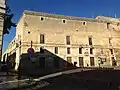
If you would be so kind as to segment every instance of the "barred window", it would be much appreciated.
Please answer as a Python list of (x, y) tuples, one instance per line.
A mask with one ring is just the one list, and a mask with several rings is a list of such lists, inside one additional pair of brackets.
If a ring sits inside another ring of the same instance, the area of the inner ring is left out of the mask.
[(43, 44), (45, 43), (45, 41), (44, 38), (45, 40), (44, 34), (40, 34), (40, 43)]
[(79, 54), (82, 54), (82, 48), (79, 48)]
[(66, 44), (69, 45), (70, 45), (70, 36), (66, 36)]
[(111, 54), (113, 54), (113, 49), (110, 49)]
[(70, 48), (68, 46), (67, 50), (67, 54), (70, 54)]
[(89, 42), (89, 45), (92, 45), (92, 38), (90, 37), (88, 38)]
[(90, 54), (93, 54), (93, 48), (90, 48)]
[(58, 47), (55, 47), (55, 52), (54, 50), (55, 54), (58, 54)]

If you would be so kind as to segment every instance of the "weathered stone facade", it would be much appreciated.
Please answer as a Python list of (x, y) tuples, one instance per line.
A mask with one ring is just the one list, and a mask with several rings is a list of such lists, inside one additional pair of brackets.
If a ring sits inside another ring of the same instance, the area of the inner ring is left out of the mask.
[(5, 0), (0, 0), (0, 59), (1, 61), (2, 52), (2, 48), (3, 38), (2, 40), (3, 36), (3, 25), (4, 17), (3, 19), (5, 12)]
[[(103, 62), (102, 66), (110, 66), (119, 65), (120, 63), (120, 56), (119, 58), (120, 52), (120, 22), (119, 20), (115, 18), (99, 16), (96, 18), (84, 18), (74, 17), (59, 15), (50, 14), (38, 12), (30, 11), (24, 11), (24, 12), (17, 25), (16, 34), (16, 35), (13, 41), (9, 46), (13, 47), (11, 46), (17, 45), (14, 49), (8, 48), (4, 54), (4, 56), (7, 52), (9, 54), (14, 50), (15, 53), (16, 51), (16, 56), (15, 63), (16, 61), (15, 69), (17, 69), (19, 65), (20, 61), (23, 57), (19, 55), (25, 54), (27, 55), (27, 50), (32, 44), (32, 48), (36, 51), (34, 52), (40, 52), (40, 46), (41, 48), (42, 46), (43, 50), (47, 50), (43, 53), (42, 54), (40, 53), (31, 57), (36, 63), (40, 57), (44, 57), (45, 63), (45, 67), (54, 67), (54, 56), (51, 57), (47, 52), (59, 57), (64, 60), (70, 63), (75, 64), (75, 62), (77, 67), (82, 66), (98, 66), (98, 62), (99, 58), (100, 57)], [(63, 67), (62, 62), (59, 62), (60, 67)], [(55, 54), (55, 46), (57, 49), (57, 54)], [(41, 41), (41, 37), (43, 41), (42, 43)], [(37, 65), (39, 62), (35, 64)], [(23, 56), (26, 57), (28, 57), (27, 56)], [(26, 64), (27, 66), (27, 61)]]

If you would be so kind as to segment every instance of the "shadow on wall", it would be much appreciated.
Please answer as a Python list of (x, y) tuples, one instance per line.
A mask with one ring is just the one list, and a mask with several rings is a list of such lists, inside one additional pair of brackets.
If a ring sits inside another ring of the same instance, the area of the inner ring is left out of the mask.
[[(6, 54), (3, 56), (3, 61), (1, 62), (2, 66), (1, 64), (1, 70), (0, 71), (4, 71), (13, 70), (15, 67), (15, 62), (16, 56), (16, 52), (14, 52), (14, 53), (10, 55)], [(7, 59), (6, 57), (7, 55)]]
[(18, 70), (20, 73), (20, 74), (25, 75), (34, 76), (38, 76), (52, 73), (63, 70), (74, 69), (72, 68), (77, 68), (76, 65), (78, 63), (74, 63), (74, 66), (72, 63), (72, 59), (71, 57), (67, 57), (67, 61), (66, 61), (58, 56), (45, 49), (42, 50), (41, 48), (40, 52), (36, 52), (33, 54), (31, 56), (26, 53), (22, 54), (21, 57), (20, 64)]

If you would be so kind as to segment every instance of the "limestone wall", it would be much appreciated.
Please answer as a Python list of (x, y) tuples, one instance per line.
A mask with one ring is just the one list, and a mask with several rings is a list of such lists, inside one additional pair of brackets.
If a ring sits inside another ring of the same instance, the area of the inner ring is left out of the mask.
[(5, 0), (0, 0), (0, 8), (1, 6), (0, 11), (0, 60), (2, 56), (2, 43), (3, 41), (2, 42), (3, 38), (2, 40), (3, 36), (3, 24), (4, 20), (3, 16), (5, 12)]
[[(88, 19), (74, 18), (70, 17), (70, 18), (64, 16), (60, 17), (62, 16), (57, 17), (57, 15), (53, 17), (53, 15), (41, 14), (37, 14), (33, 12), (34, 13), (28, 13), (24, 14), (24, 18), (21, 18), (21, 20), (18, 24), (16, 35), (18, 35), (18, 33), (21, 33), (22, 41), (22, 45), (21, 52), (23, 53), (27, 53), (27, 50), (30, 46), (30, 41), (33, 41), (33, 47), (37, 52), (39, 51), (41, 46), (43, 47), (52, 53), (54, 53), (54, 47), (59, 47), (58, 56), (66, 60), (67, 57), (69, 56), (72, 57), (72, 62), (76, 61), (77, 62), (77, 66), (79, 66), (79, 57), (84, 57), (84, 65), (85, 67), (86, 65), (85, 61), (90, 63), (90, 57), (94, 57), (95, 61), (95, 66), (98, 66), (98, 58), (99, 56), (103, 56), (105, 58), (104, 63), (103, 65), (107, 65), (105, 66), (111, 65), (111, 57), (113, 57), (113, 55), (118, 62), (119, 60), (119, 51), (118, 51), (120, 47), (119, 41), (120, 41), (120, 34), (118, 22), (117, 24), (110, 23), (108, 27), (108, 21), (105, 22), (94, 19)], [(44, 34), (45, 38), (45, 44), (40, 44), (40, 34)], [(70, 36), (70, 45), (66, 45), (66, 36)], [(91, 46), (87, 44), (89, 44), (88, 39), (89, 36), (90, 38), (91, 36), (93, 45)], [(67, 52), (66, 48), (69, 47), (71, 48), (71, 53), (72, 54), (68, 55)], [(83, 49), (82, 54), (79, 54), (79, 47), (83, 47)], [(87, 56), (83, 55), (87, 47), (88, 53), (89, 55)], [(114, 53), (112, 56), (109, 49), (112, 48), (114, 52)], [(94, 48), (93, 49), (93, 54), (90, 54), (90, 47)], [(103, 54), (101, 54), (101, 50), (103, 49)], [(111, 41), (109, 41), (110, 39), (111, 37)], [(110, 44), (109, 42), (111, 42), (111, 46)], [(65, 22), (62, 21), (65, 20)], [(21, 22), (22, 20), (22, 24)]]

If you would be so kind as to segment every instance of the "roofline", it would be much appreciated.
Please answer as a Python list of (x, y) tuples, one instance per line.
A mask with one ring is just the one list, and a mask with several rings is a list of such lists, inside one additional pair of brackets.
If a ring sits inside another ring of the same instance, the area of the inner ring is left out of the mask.
[(17, 26), (23, 16), (24, 15), (24, 11), (18, 20), (16, 24)]
[[(23, 16), (23, 15), (27, 14), (25, 15), (33, 15), (38, 16), (49, 17), (54, 18), (65, 19), (70, 20), (83, 21), (93, 22), (104, 23), (117, 23), (119, 22), (110, 21), (97, 19), (95, 18), (89, 18), (79, 17), (71, 16), (56, 14), (46, 13), (42, 12), (32, 11), (28, 10), (24, 10), (24, 13), (23, 11), (22, 15), (18, 21), (17, 26), (19, 22)], [(97, 15), (97, 17), (98, 17), (98, 16)]]
[(40, 16), (49, 17), (63, 19), (73, 20), (80, 21), (84, 21), (97, 22), (108, 23), (106, 21), (98, 20), (94, 18), (84, 18), (83, 16), (83, 18), (72, 16), (63, 15), (57, 14), (46, 13), (34, 11), (26, 10), (23, 12), (23, 14), (32, 15)]
[(112, 22), (107, 21), (103, 20), (99, 20), (94, 18), (86, 18), (82, 17), (84, 18), (80, 17), (70, 16), (57, 14), (46, 13), (42, 12), (32, 11), (28, 10), (24, 10), (24, 13), (23, 11), (22, 15), (18, 21), (17, 25), (23, 16), (23, 15), (27, 14), (25, 15), (33, 15), (40, 16), (49, 17), (63, 19), (73, 20), (80, 21), (86, 21), (93, 22), (106, 23), (114, 23)]

